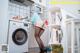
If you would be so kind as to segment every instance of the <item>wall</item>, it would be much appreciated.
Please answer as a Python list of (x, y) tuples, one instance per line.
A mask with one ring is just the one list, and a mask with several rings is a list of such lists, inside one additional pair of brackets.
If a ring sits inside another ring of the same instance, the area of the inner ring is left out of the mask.
[[(48, 6), (58, 7), (62, 8), (71, 13), (78, 16), (79, 18), (80, 14), (78, 11), (79, 9), (80, 11), (80, 4), (52, 4), (52, 5), (48, 3)], [(53, 2), (55, 1), (59, 2), (63, 1), (68, 2), (80, 2), (80, 0), (52, 0)], [(47, 1), (51, 1), (51, 0), (47, 0)]]
[(62, 22), (61, 26), (63, 31), (63, 35), (62, 44), (64, 49), (64, 53), (68, 53), (67, 50), (67, 40), (66, 36), (67, 38), (66, 31), (66, 23), (65, 25), (66, 18), (66, 14), (65, 16), (66, 12), (63, 10), (61, 10), (63, 19), (62, 18)]
[(0, 0), (0, 44), (5, 43), (7, 42), (7, 38), (8, 26), (8, 15), (7, 17), (8, 13), (8, 0)]
[(80, 17), (80, 13), (77, 11), (80, 10), (80, 4), (69, 4), (61, 5), (63, 4), (59, 5), (52, 5), (55, 6), (59, 7), (67, 11), (68, 12), (69, 12), (76, 16)]
[(34, 32), (34, 28), (31, 24), (29, 32), (29, 38), (28, 36), (29, 40), (29, 43), (28, 44), (29, 48), (36, 47), (38, 47), (37, 43), (34, 36), (35, 30)]

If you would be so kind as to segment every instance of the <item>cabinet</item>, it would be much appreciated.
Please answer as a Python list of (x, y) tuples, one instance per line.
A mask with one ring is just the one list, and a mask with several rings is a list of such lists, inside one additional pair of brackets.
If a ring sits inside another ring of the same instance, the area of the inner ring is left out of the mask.
[(80, 19), (68, 19), (70, 20), (66, 20), (66, 28), (67, 34), (66, 32), (67, 36), (67, 44), (68, 48), (66, 49), (68, 49), (68, 53), (80, 53)]

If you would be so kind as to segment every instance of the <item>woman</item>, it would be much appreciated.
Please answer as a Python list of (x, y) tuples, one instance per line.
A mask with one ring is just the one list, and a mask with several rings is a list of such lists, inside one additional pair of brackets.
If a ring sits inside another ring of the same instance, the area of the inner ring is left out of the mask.
[(31, 21), (35, 29), (35, 38), (39, 46), (41, 52), (43, 52), (49, 50), (47, 47), (45, 47), (40, 37), (41, 37), (41, 36), (44, 31), (43, 26), (44, 28), (45, 22), (47, 26), (47, 23), (48, 25), (47, 19), (44, 23), (38, 14), (37, 12), (34, 12), (32, 16)]

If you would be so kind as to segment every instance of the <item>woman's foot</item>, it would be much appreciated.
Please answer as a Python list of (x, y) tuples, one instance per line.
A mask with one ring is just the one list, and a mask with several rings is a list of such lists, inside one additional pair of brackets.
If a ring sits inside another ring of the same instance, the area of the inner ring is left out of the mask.
[(51, 51), (52, 49), (48, 47), (46, 49), (47, 51)]
[(46, 48), (42, 48), (41, 51), (48, 52), (46, 51), (50, 51), (53, 50), (49, 47), (44, 47)]

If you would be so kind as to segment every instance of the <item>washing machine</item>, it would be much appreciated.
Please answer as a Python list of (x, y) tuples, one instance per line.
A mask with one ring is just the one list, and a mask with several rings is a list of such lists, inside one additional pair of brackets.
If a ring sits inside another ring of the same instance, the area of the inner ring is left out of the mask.
[(9, 48), (8, 46), (9, 50), (9, 53), (27, 53), (28, 51), (28, 34), (29, 36), (28, 32), (29, 34), (28, 28), (29, 30), (29, 23), (25, 22), (27, 23), (23, 22), (11, 21), (13, 20), (9, 21), (9, 26), (8, 39), (8, 44)]

